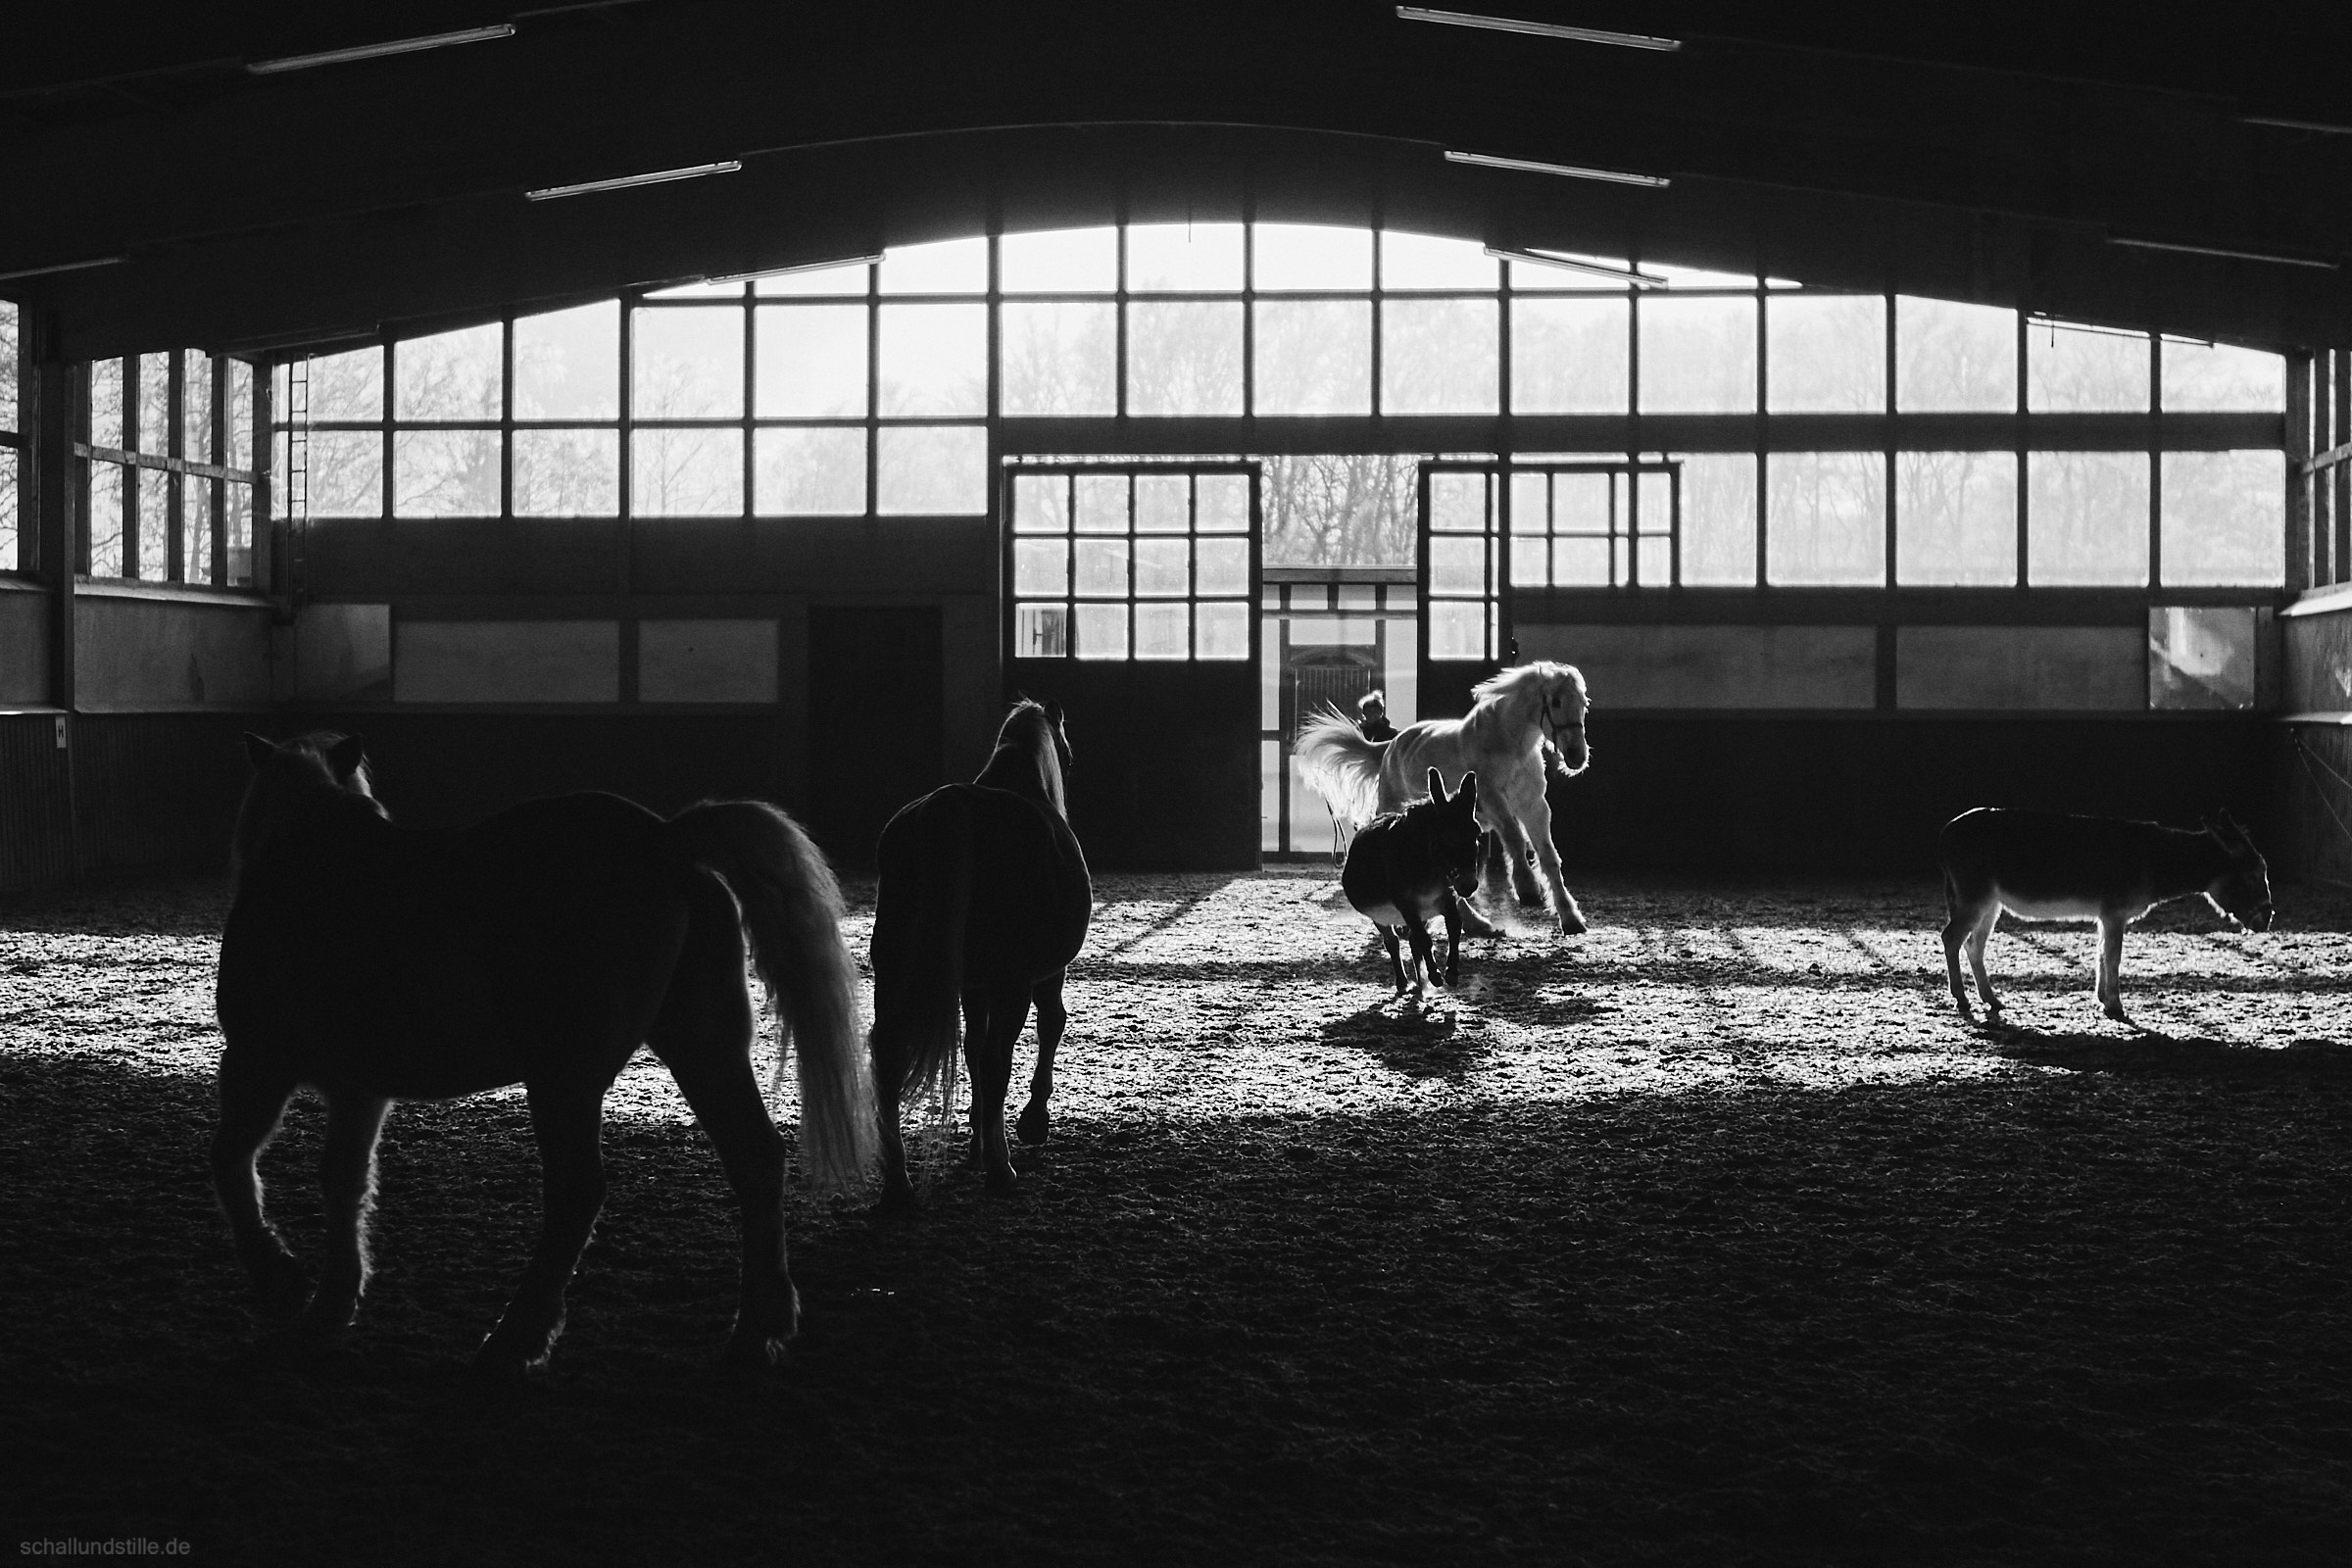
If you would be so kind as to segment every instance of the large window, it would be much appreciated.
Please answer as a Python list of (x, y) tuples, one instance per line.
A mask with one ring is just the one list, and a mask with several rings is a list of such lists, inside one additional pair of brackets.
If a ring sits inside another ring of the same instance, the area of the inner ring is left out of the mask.
[(20, 311), (14, 303), (0, 299), (0, 570), (15, 570), (24, 566), (23, 491), (25, 462), (22, 432), (20, 383), (22, 372)]
[(1073, 658), (1092, 661), (1247, 661), (1250, 653), (1252, 511), (1248, 469), (1148, 471), (1079, 467), (1018, 472), (1013, 481), (1010, 579), (1014, 598), (1012, 656), (1024, 659)]
[(84, 368), (78, 436), (72, 444), (80, 525), (78, 569), (92, 578), (234, 587), (254, 587), (253, 541), (255, 475), (253, 465), (254, 376), (250, 364), (178, 349), (91, 362)]

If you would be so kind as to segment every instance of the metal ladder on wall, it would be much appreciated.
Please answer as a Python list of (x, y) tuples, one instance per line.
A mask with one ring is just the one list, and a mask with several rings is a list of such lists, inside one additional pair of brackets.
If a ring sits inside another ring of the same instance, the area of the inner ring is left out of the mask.
[(309, 355), (288, 363), (287, 396), (284, 416), (287, 434), (284, 507), (290, 557), (288, 582), (297, 604), (307, 595), (307, 542), (309, 515), (309, 481), (308, 445), (310, 411)]

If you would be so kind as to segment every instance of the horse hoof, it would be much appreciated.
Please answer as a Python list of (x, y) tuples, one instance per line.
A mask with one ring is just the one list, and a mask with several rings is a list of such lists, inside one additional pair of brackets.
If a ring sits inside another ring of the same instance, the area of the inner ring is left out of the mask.
[(1015, 1126), (1016, 1137), (1025, 1145), (1036, 1146), (1046, 1143), (1050, 1137), (1051, 1123), (1050, 1114), (1042, 1104), (1025, 1107), (1018, 1117)]
[(1001, 1169), (992, 1169), (987, 1173), (986, 1188), (989, 1193), (1000, 1196), (1011, 1194), (1018, 1189), (1018, 1173), (1008, 1166)]
[(1587, 922), (1580, 917), (1567, 916), (1563, 915), (1558, 922), (1558, 933), (1563, 936), (1576, 936), (1586, 934), (1589, 929)]

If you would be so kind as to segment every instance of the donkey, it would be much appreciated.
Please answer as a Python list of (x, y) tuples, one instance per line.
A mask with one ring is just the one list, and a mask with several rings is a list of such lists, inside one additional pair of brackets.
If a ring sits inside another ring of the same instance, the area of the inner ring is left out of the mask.
[(2121, 1021), (2120, 965), (2125, 928), (2161, 903), (2200, 894), (2223, 915), (2257, 932), (2269, 929), (2275, 914), (2266, 862), (2246, 834), (2226, 811), (2192, 832), (2148, 822), (2049, 812), (1979, 808), (1953, 818), (1940, 832), (1938, 846), (1949, 916), (1942, 932), (1950, 990), (1964, 1018), (1972, 1015), (1959, 968), (1963, 944), (1989, 1020), (1998, 1022), (2001, 1006), (1988, 982), (1983, 952), (2002, 908), (2027, 918), (2093, 918), (2101, 939), (2095, 991), (2108, 1017)]
[(1397, 812), (1376, 816), (1351, 841), (1343, 870), (1342, 887), (1351, 906), (1373, 921), (1387, 949), (1398, 997), (1406, 990), (1405, 969), (1399, 954), (1399, 928), (1414, 953), (1415, 995), (1425, 1000), (1435, 968), (1432, 943), (1424, 922), (1433, 914), (1443, 915), (1449, 943), (1445, 985), (1457, 985), (1464, 899), (1477, 889), (1482, 833), (1477, 820), (1478, 784), (1476, 771), (1464, 773), (1458, 790), (1448, 799), (1439, 768), (1428, 769), (1428, 798)]

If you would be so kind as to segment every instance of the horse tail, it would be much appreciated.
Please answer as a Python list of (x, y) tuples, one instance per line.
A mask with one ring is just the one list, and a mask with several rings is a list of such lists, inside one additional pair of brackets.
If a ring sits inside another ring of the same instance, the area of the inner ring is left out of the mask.
[(1293, 751), (1308, 782), (1327, 800), (1335, 814), (1350, 824), (1361, 824), (1378, 814), (1381, 766), (1390, 742), (1368, 742), (1346, 716), (1333, 709), (1309, 718), (1300, 729)]
[(879, 851), (879, 874), (871, 957), (876, 991), (870, 1052), (878, 1074), (875, 1093), (888, 1103), (902, 1106), (930, 1093), (951, 1099), (960, 1041), (960, 1010), (967, 925), (972, 894), (975, 826), (968, 802), (953, 790), (940, 792), (906, 808), (886, 828)]
[(859, 1186), (876, 1149), (871, 1080), (861, 1036), (855, 962), (839, 931), (843, 906), (838, 882), (822, 855), (788, 815), (763, 802), (734, 801), (697, 804), (668, 822), (667, 831), (695, 859), (720, 874), (737, 898), (756, 966), (781, 1022), (780, 1054), (796, 1040), (804, 1166), (818, 1185), (842, 1191)]

